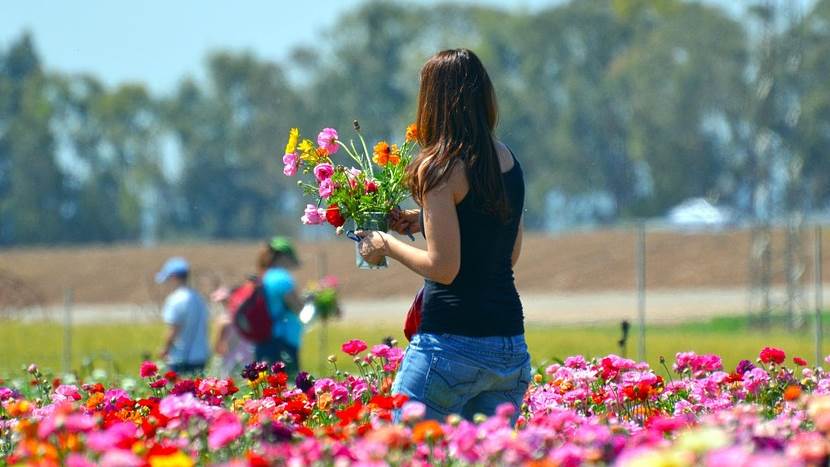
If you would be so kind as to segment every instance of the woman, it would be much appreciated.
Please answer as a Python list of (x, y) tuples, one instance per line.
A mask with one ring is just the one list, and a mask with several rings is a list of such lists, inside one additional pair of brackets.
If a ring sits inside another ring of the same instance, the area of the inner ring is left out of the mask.
[(295, 282), (290, 270), (296, 268), (299, 264), (291, 242), (286, 238), (277, 236), (272, 238), (261, 250), (258, 257), (258, 266), (267, 306), (274, 324), (271, 338), (255, 346), (255, 357), (257, 361), (282, 362), (286, 365), (285, 370), (291, 377), (299, 372), (299, 350), (303, 328), (298, 316), (303, 304), (297, 293)]
[(420, 209), (393, 213), (392, 229), (398, 232), (422, 231), (426, 239), (426, 249), (420, 249), (382, 232), (361, 232), (360, 252), (367, 261), (375, 263), (387, 255), (425, 278), (422, 322), (418, 333), (412, 339), (392, 390), (426, 404), (428, 418), (442, 419), (452, 412), (470, 419), (476, 413), (493, 414), (497, 406), (508, 403), (519, 409), (530, 379), (530, 361), (524, 337), (522, 305), (514, 284), (513, 267), (520, 253), (522, 233), (520, 225), (524, 199), (524, 183), (521, 168), (509, 149), (492, 136), (497, 118), (495, 94), (486, 70), (473, 52), (464, 48), (437, 53), (422, 67), (416, 124), (421, 152), (407, 169), (409, 187)]

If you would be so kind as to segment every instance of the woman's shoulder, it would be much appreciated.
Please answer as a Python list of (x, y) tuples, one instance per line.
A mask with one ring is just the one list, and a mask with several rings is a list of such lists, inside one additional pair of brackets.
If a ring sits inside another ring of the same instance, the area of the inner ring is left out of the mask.
[(505, 173), (511, 170), (515, 166), (516, 161), (512, 152), (508, 147), (508, 146), (499, 140), (494, 139), (494, 145), (496, 149), (499, 160), (499, 162), (502, 173)]

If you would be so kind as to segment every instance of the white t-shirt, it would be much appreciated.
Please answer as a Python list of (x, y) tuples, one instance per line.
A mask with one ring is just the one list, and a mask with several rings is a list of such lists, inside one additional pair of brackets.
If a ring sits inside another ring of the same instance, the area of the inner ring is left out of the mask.
[(166, 324), (179, 326), (179, 331), (168, 354), (168, 364), (179, 364), (183, 363), (194, 364), (203, 363), (207, 361), (209, 355), (208, 334), (207, 330), (209, 314), (206, 306), (199, 294), (189, 287), (183, 286), (177, 289), (167, 297), (163, 310), (163, 319)]

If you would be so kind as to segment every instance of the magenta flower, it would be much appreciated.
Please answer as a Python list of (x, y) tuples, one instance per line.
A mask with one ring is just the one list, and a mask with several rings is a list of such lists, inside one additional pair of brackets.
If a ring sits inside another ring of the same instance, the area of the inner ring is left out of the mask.
[[(321, 198), (327, 199), (331, 196), (334, 191), (335, 186), (333, 180), (330, 178), (324, 180), (320, 183), (318, 191)], [(322, 215), (325, 216), (325, 213)]]
[(237, 416), (231, 412), (224, 411), (210, 423), (208, 438), (208, 447), (212, 450), (221, 449), (242, 435), (243, 431), (242, 425)]
[(345, 353), (349, 355), (354, 356), (362, 352), (367, 349), (367, 345), (364, 341), (357, 339), (348, 341), (341, 346), (341, 350)]
[(317, 225), (321, 224), (325, 222), (325, 209), (318, 207), (312, 204), (308, 204), (301, 219), (302, 223), (308, 225)]
[(299, 158), (296, 153), (288, 153), (283, 156), (284, 169), (283, 170), (284, 175), (288, 176), (292, 176), (296, 175), (298, 169), (299, 163)]
[(332, 128), (324, 128), (318, 135), (317, 140), (318, 146), (322, 147), (329, 154), (333, 154), (337, 152), (340, 146), (337, 144), (338, 134), (336, 130)]
[(318, 183), (328, 179), (332, 177), (334, 173), (334, 167), (329, 163), (321, 163), (314, 167), (313, 171)]
[(150, 361), (144, 361), (140, 367), (140, 376), (143, 378), (148, 378), (156, 375), (158, 371), (158, 368), (154, 362)]

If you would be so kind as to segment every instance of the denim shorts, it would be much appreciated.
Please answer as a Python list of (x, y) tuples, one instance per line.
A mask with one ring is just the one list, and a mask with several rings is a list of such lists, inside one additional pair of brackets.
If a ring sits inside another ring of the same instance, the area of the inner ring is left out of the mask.
[(523, 335), (508, 337), (470, 337), (446, 334), (421, 333), (414, 336), (406, 352), (392, 389), (393, 394), (405, 394), (412, 400), (424, 403), (426, 407), (426, 418), (442, 421), (450, 414), (458, 414), (469, 420), (476, 414), (492, 415), (500, 404), (511, 403), (516, 409), (516, 418), (529, 384), (531, 375), (530, 358)]

